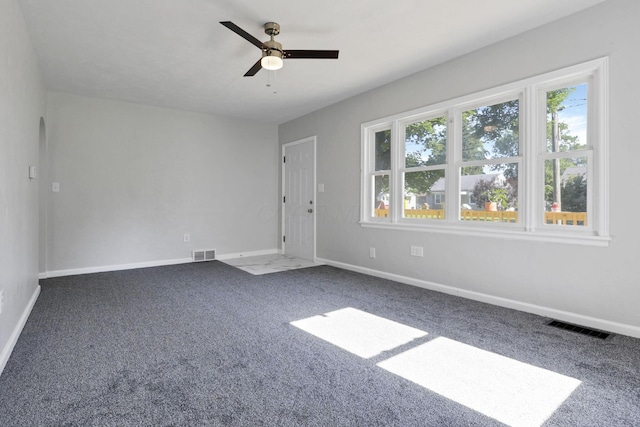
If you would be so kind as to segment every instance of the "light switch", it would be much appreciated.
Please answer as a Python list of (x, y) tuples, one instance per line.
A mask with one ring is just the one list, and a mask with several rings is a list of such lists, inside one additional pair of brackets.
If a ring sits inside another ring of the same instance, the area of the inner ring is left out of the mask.
[(56, 182), (52, 182), (52, 192), (59, 192), (60, 190), (60, 183)]
[(36, 177), (36, 166), (32, 166), (34, 165), (30, 166), (29, 167), (29, 178), (31, 179), (35, 179)]
[(325, 187), (324, 183), (320, 183), (319, 185), (318, 183), (318, 191), (319, 193), (323, 193), (325, 191)]

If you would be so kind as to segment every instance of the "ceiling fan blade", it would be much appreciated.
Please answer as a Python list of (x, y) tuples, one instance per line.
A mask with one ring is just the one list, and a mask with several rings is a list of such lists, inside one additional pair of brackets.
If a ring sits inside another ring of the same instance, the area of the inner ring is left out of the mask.
[(309, 59), (338, 59), (339, 50), (285, 50), (284, 53), (285, 58), (298, 59), (308, 58)]
[(262, 50), (262, 42), (235, 24), (230, 21), (220, 21), (220, 23), (226, 27), (242, 37)]
[(262, 67), (261, 62), (261, 57), (244, 75), (245, 77), (250, 76), (254, 76), (257, 72), (261, 70)]

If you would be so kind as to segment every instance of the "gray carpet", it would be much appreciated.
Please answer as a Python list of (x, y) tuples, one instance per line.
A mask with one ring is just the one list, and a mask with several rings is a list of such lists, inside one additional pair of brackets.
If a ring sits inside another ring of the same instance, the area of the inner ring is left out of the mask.
[[(216, 261), (41, 280), (42, 292), (0, 380), (0, 426), (176, 426), (481, 426), (504, 425), (499, 421), (378, 366), (390, 358), (436, 338), (445, 338), (580, 380), (580, 384), (544, 424), (550, 426), (628, 426), (640, 424), (640, 340), (618, 335), (605, 341), (546, 326), (548, 319), (450, 296), (326, 266), (255, 276)], [(348, 307), (427, 332), (427, 336), (369, 359), (356, 355), (289, 323)]]

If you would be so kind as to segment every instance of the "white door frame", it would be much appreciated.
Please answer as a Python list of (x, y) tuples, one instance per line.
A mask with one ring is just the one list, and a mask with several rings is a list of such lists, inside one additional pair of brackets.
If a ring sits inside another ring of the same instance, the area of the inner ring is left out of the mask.
[(286, 243), (285, 239), (286, 225), (286, 215), (284, 197), (286, 193), (286, 179), (287, 181), (285, 155), (286, 157), (286, 149), (293, 146), (305, 143), (311, 143), (312, 149), (312, 160), (313, 168), (312, 185), (313, 205), (310, 207), (313, 209), (311, 222), (312, 226), (312, 261), (316, 261), (316, 217), (317, 207), (316, 198), (317, 194), (316, 187), (316, 136), (311, 136), (302, 139), (283, 144), (282, 149), (281, 168), (282, 184), (280, 201), (282, 206), (281, 231), (280, 241), (282, 244), (282, 254), (286, 253)]

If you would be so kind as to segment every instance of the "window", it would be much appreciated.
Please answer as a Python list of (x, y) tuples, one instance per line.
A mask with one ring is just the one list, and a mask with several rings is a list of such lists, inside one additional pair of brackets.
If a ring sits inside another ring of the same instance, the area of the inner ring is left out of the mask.
[[(515, 93), (506, 100), (484, 103), (477, 107), (461, 111), (462, 129), (462, 160), (460, 166), (460, 204), (461, 210), (460, 219), (467, 221), (483, 221), (519, 223), (518, 210), (519, 166), (521, 162), (520, 149), (520, 94)], [(484, 217), (471, 211), (487, 211)]]
[(444, 220), (444, 215), (438, 211), (443, 210), (444, 192), (438, 188), (444, 188), (445, 180), (445, 168), (447, 156), (446, 144), (447, 140), (446, 136), (447, 122), (446, 117), (442, 116), (414, 121), (403, 124), (404, 136), (403, 159), (404, 164), (400, 171), (402, 178), (405, 203), (402, 210), (402, 218), (429, 219)]
[(426, 107), (362, 125), (362, 195), (361, 224), (365, 226), (527, 238), (604, 245), (608, 243), (608, 232), (606, 84), (607, 62), (605, 58), (457, 99)]
[(371, 197), (373, 201), (369, 209), (369, 216), (381, 218), (388, 218), (389, 201), (389, 191), (391, 164), (391, 131), (390, 127), (384, 126), (380, 129), (371, 129), (370, 134), (373, 143), (371, 148), (372, 152), (371, 156), (373, 161), (369, 168), (371, 171), (369, 175), (370, 184), (372, 192)]
[(546, 136), (543, 158), (544, 188), (544, 204), (540, 207), (544, 212), (544, 223), (552, 225), (588, 227), (590, 194), (588, 169), (593, 150), (588, 144), (588, 83), (580, 83), (576, 85), (564, 86), (551, 90), (544, 90), (543, 96), (546, 100)]

